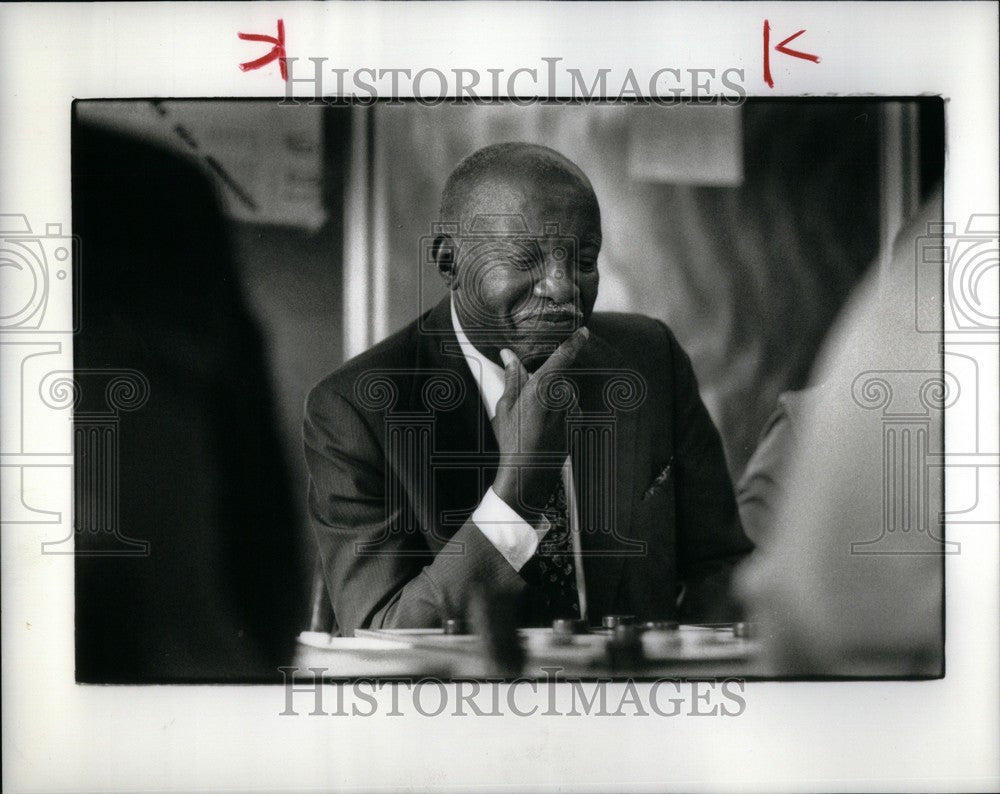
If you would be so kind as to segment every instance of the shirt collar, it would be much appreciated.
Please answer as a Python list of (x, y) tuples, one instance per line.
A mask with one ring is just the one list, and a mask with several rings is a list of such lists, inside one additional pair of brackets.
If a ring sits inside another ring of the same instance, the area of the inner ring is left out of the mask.
[(449, 299), (452, 325), (458, 342), (468, 366), (479, 390), (488, 418), (492, 421), (496, 413), (496, 406), (504, 391), (504, 369), (483, 355), (467, 337), (461, 325), (455, 309), (454, 300)]

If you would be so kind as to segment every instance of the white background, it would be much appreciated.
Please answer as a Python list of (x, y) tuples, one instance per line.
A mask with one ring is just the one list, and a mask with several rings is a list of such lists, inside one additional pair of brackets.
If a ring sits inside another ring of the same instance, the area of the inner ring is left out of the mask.
[[(948, 539), (962, 543), (962, 554), (947, 558), (947, 677), (939, 682), (749, 683), (746, 710), (739, 718), (501, 717), (280, 717), (285, 694), (277, 687), (80, 687), (73, 682), (73, 557), (40, 554), (40, 542), (66, 537), (67, 528), (6, 523), (2, 531), (3, 737), (5, 791), (205, 790), (486, 788), (656, 790), (855, 790), (996, 790), (1000, 783), (998, 713), (998, 524), (987, 522), (949, 527)], [(751, 95), (945, 95), (948, 153), (945, 218), (963, 227), (971, 213), (997, 212), (997, 6), (993, 4), (569, 4), (192, 4), (7, 4), (0, 9), (0, 209), (69, 228), (70, 104), (73, 98), (130, 97), (278, 96), (284, 91), (275, 65), (245, 74), (236, 65), (260, 56), (269, 46), (238, 41), (236, 31), (273, 34), (277, 16), (285, 18), (289, 56), (329, 58), (329, 67), (514, 68), (539, 65), (541, 56), (562, 56), (562, 67), (614, 67), (609, 86), (630, 67), (649, 75), (656, 67), (742, 69)], [(762, 19), (771, 20), (773, 43), (806, 28), (791, 47), (820, 55), (820, 64), (774, 55), (774, 90), (762, 83)], [(979, 419), (995, 429), (997, 387), (987, 382), (979, 417), (948, 414), (948, 439)], [(71, 515), (69, 476), (32, 495), (36, 506)], [(61, 423), (31, 431), (53, 449), (68, 449), (70, 425)], [(49, 310), (68, 322), (70, 304), (56, 296)], [(61, 368), (71, 368), (70, 336), (63, 336)], [(0, 361), (9, 390), (20, 374)], [(20, 418), (4, 410), (5, 436)], [(522, 709), (531, 706), (526, 689), (517, 698)]]

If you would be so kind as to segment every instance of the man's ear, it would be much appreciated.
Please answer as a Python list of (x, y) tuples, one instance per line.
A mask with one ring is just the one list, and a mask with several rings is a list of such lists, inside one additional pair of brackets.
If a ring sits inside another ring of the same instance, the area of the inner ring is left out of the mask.
[(440, 234), (433, 240), (431, 254), (439, 273), (446, 284), (449, 290), (454, 290), (458, 284), (455, 250), (456, 246), (453, 238), (446, 234)]

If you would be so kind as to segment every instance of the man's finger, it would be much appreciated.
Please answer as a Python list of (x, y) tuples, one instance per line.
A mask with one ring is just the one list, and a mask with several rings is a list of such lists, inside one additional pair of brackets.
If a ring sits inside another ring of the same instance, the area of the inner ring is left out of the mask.
[(501, 360), (504, 364), (504, 392), (501, 399), (513, 405), (519, 396), (528, 376), (525, 369), (513, 351), (505, 348), (500, 351)]
[(571, 365), (580, 351), (589, 339), (590, 333), (586, 327), (580, 327), (554, 351), (549, 358), (539, 369), (537, 374), (565, 368)]

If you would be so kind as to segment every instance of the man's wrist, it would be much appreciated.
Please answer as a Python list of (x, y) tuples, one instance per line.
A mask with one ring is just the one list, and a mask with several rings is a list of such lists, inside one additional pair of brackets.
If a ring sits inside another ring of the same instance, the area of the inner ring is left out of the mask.
[(508, 506), (518, 512), (515, 507), (518, 503), (516, 482), (505, 476), (500, 472), (497, 476), (490, 489), (498, 497)]
[(559, 467), (523, 465), (501, 466), (492, 487), (495, 493), (522, 516), (528, 522), (535, 523), (541, 520), (547, 505), (558, 484), (562, 469)]
[(542, 511), (529, 508), (515, 480), (499, 474), (490, 489), (511, 511), (519, 516), (521, 520), (543, 534), (550, 528), (550, 523)]
[(470, 519), (518, 572), (534, 554), (541, 540), (550, 527), (549, 522), (545, 518), (540, 526), (527, 521), (491, 487), (485, 494)]

